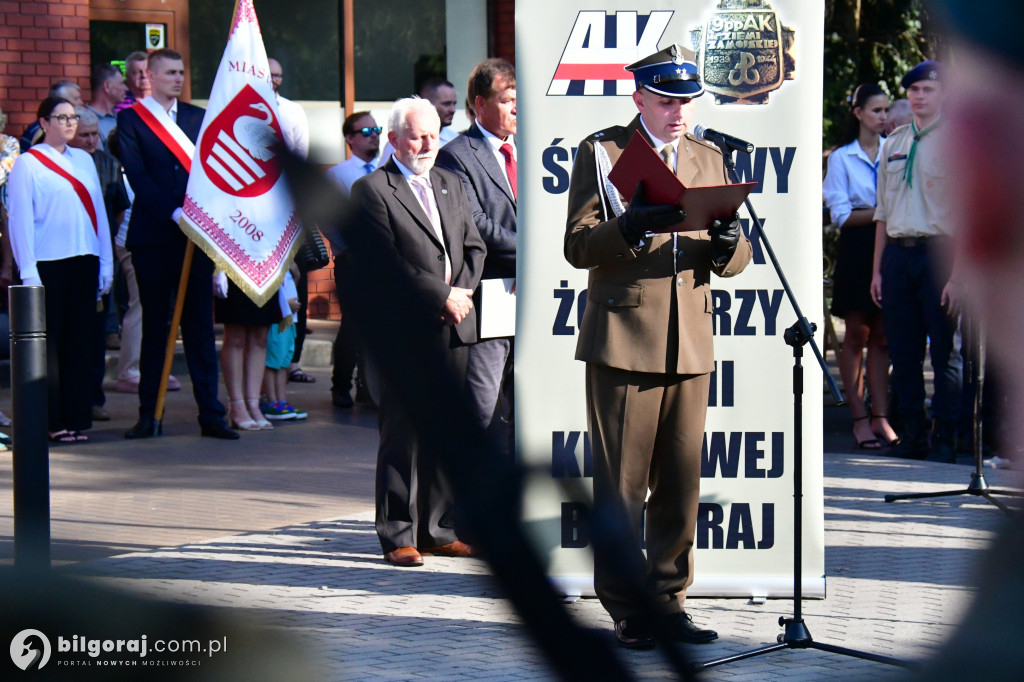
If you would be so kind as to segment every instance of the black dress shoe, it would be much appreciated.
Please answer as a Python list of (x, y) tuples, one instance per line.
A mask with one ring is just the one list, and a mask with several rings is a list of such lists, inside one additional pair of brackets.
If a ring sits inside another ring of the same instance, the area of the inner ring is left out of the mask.
[(343, 393), (332, 393), (332, 404), (336, 407), (342, 409), (348, 409), (354, 407), (354, 402), (351, 396), (347, 391)]
[(646, 621), (638, 616), (624, 619), (615, 622), (615, 634), (617, 642), (621, 647), (639, 650), (651, 650), (655, 645), (653, 634)]
[(146, 416), (142, 416), (134, 426), (129, 430), (125, 432), (124, 437), (127, 439), (137, 439), (148, 438), (162, 434), (162, 425), (152, 417)]
[(240, 438), (239, 433), (231, 429), (222, 421), (201, 424), (201, 436), (228, 440), (236, 440)]
[(675, 641), (697, 644), (710, 642), (718, 638), (717, 632), (707, 629), (702, 629), (694, 623), (690, 615), (684, 612), (666, 617), (662, 624), (670, 638)]

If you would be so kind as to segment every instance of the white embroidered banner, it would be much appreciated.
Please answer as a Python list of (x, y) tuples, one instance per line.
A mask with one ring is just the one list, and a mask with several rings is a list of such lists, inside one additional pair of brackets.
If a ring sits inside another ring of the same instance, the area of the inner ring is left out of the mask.
[(256, 303), (262, 305), (274, 295), (299, 243), (301, 231), (285, 181), (277, 149), (284, 139), (270, 77), (269, 66), (252, 0), (238, 0), (226, 49), (216, 75), (196, 149), (183, 208), (182, 229)]

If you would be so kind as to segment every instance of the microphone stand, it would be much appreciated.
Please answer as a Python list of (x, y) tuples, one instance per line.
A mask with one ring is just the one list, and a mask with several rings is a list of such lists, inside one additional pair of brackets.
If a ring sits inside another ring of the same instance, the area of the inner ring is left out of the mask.
[[(843, 404), (836, 382), (828, 371), (823, 357), (813, 337), (816, 327), (803, 315), (792, 290), (765, 234), (748, 196), (744, 202), (753, 225), (785, 291), (786, 295), (796, 314), (798, 320), (784, 332), (784, 342), (793, 348), (794, 448), (793, 497), (794, 501), (794, 550), (793, 567), (794, 583), (793, 598), (794, 614), (791, 618), (779, 617), (779, 625), (784, 627), (784, 633), (777, 636), (778, 643), (738, 654), (694, 664), (695, 669), (700, 670), (785, 649), (814, 649), (901, 667), (914, 667), (911, 663), (902, 660), (814, 641), (802, 617), (802, 458), (803, 432), (802, 426), (803, 368), (802, 364), (803, 346), (809, 344), (825, 377), (836, 404)], [(722, 152), (724, 165), (733, 184), (740, 182), (732, 155), (735, 146), (722, 136), (711, 138)]]
[(984, 333), (981, 323), (965, 315), (964, 320), (969, 332), (973, 331), (971, 342), (974, 352), (968, 355), (969, 370), (975, 389), (973, 404), (973, 450), (975, 469), (967, 488), (951, 491), (899, 494), (888, 494), (884, 496), (885, 502), (889, 503), (900, 500), (933, 498), (964, 495), (972, 495), (982, 497), (1008, 515), (1013, 515), (1013, 509), (997, 499), (993, 495), (1024, 497), (1024, 492), (991, 488), (987, 482), (983, 473), (982, 426), (981, 416), (985, 358)]

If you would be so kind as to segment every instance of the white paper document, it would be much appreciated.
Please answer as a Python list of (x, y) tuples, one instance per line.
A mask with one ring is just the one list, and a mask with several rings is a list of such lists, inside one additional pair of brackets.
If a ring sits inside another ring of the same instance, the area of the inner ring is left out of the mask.
[(481, 280), (479, 288), (479, 304), (477, 312), (480, 339), (492, 338), (511, 337), (515, 336), (516, 310), (515, 278), (510, 278)]

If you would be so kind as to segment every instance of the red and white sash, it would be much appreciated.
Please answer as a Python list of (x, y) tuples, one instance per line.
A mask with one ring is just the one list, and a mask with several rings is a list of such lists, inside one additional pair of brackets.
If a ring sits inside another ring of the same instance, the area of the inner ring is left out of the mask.
[(140, 117), (144, 123), (172, 153), (189, 173), (191, 171), (191, 165), (195, 150), (194, 144), (171, 117), (165, 109), (149, 95), (136, 103), (131, 107)]
[(46, 167), (68, 181), (72, 186), (75, 192), (78, 196), (90, 219), (95, 233), (98, 235), (98, 227), (96, 210), (90, 194), (85, 185), (51, 158), (44, 152), (36, 148), (31, 148), (26, 153), (31, 155)]

